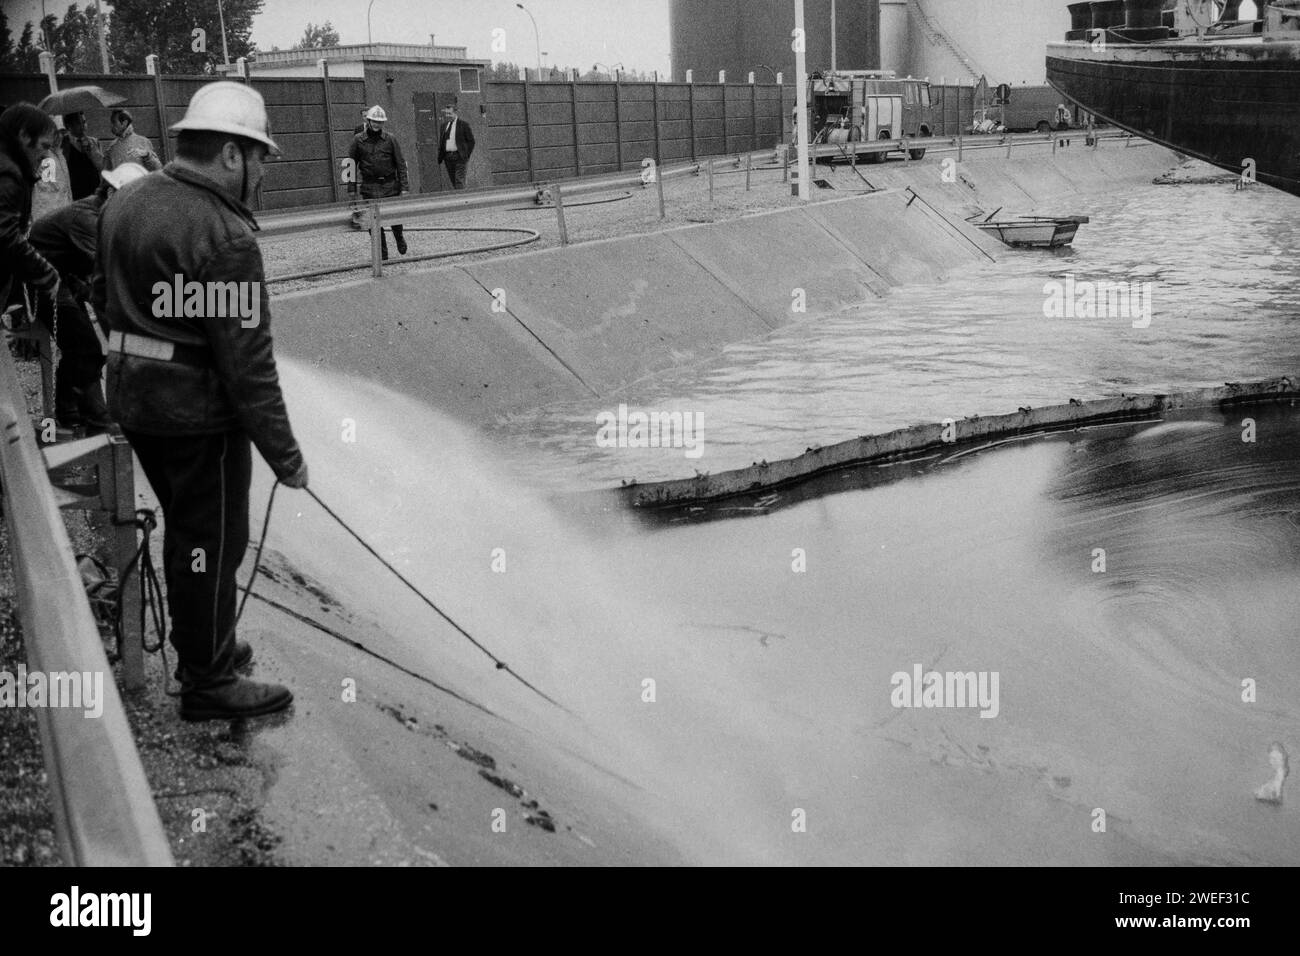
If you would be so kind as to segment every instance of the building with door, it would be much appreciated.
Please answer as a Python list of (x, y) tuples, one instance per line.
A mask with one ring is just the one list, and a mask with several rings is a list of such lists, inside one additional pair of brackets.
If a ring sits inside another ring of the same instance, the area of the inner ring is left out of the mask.
[[(451, 187), (437, 163), (440, 109), (454, 104), (477, 135), (488, 126), (484, 120), (483, 73), (491, 61), (468, 59), (466, 47), (438, 46), (431, 35), (429, 46), (403, 43), (375, 43), (292, 51), (260, 52), (248, 68), (255, 82), (257, 77), (319, 77), (318, 60), (325, 59), (331, 77), (364, 80), (364, 106), (382, 105), (389, 118), (388, 128), (399, 140), (407, 163), (412, 192), (432, 192)], [(487, 148), (475, 151), (467, 175), (470, 185), (486, 185), (492, 182)], [(349, 125), (360, 125), (360, 103), (346, 106), (356, 111)]]

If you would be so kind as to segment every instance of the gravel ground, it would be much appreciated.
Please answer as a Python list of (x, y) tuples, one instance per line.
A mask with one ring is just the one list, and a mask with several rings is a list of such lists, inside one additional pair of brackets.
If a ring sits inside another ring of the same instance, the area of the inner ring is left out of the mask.
[[(158, 655), (146, 655), (147, 688), (133, 694), (123, 694), (130, 726), (178, 865), (274, 865), (278, 838), (260, 821), (259, 810), (269, 770), (249, 758), (239, 738), (239, 722), (182, 723), (176, 702), (164, 694), (163, 665)], [(0, 866), (52, 866), (64, 863), (55, 839), (49, 789), (35, 713), (31, 709), (0, 708)], [(16, 613), (12, 561), (7, 525), (0, 521), (0, 671), (14, 672), (27, 658)], [(63, 511), (74, 552), (110, 560), (104, 539), (109, 520), (103, 513)], [(31, 410), (38, 407), (39, 370), (35, 361), (16, 362)], [(206, 811), (206, 830), (196, 834), (193, 828), (195, 806)], [(161, 567), (161, 535), (153, 536), (155, 562)], [(118, 665), (113, 665), (114, 678), (120, 678)]]
[[(654, 186), (621, 188), (576, 197), (565, 204), (565, 218), (570, 244), (643, 233), (694, 223), (733, 219), (747, 214), (798, 205), (788, 182), (782, 183), (782, 169), (755, 169), (751, 174), (751, 190), (745, 191), (745, 170), (730, 161), (715, 164), (714, 203), (709, 202), (707, 175), (682, 175), (663, 180), (666, 220), (659, 220), (657, 192)], [(536, 230), (540, 238), (518, 249), (459, 255), (435, 261), (403, 262), (389, 236), (390, 260), (385, 265), (385, 275), (428, 269), (443, 263), (460, 264), (515, 252), (560, 246), (557, 216), (553, 206), (533, 208), (495, 208), (405, 219), (409, 255), (447, 252), (522, 238), (508, 233), (424, 232), (416, 229), (461, 227)], [(358, 269), (316, 279), (275, 282), (271, 291), (285, 293), (368, 276), (370, 235), (366, 231), (333, 228), (299, 235), (262, 239), (260, 243), (269, 278), (358, 262)], [(832, 182), (834, 189), (813, 189), (814, 201), (842, 198), (867, 189), (867, 184), (847, 166), (818, 166), (818, 176)], [(755, 165), (771, 163), (770, 154), (755, 158)], [(576, 205), (598, 199), (616, 200), (593, 205)], [(870, 179), (870, 167), (862, 167), (862, 174)]]

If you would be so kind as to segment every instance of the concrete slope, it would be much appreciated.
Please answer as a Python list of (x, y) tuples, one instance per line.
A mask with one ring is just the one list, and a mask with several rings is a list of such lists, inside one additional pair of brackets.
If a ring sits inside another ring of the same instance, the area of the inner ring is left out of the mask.
[(646, 375), (711, 358), (728, 344), (761, 337), (778, 326), (862, 304), (900, 285), (936, 282), (957, 265), (997, 258), (1004, 247), (963, 220), (976, 209), (1014, 214), (1049, 208), (1056, 212), (1086, 212), (1086, 197), (1147, 181), (1170, 161), (1167, 151), (1110, 145), (1098, 150), (1077, 147), (1008, 159), (991, 150), (973, 156), (945, 177), (942, 161), (869, 168), (870, 180), (883, 191), (713, 223), (545, 250), (276, 298), (277, 347), (285, 354), (379, 381), (475, 424), (580, 396), (605, 396)]

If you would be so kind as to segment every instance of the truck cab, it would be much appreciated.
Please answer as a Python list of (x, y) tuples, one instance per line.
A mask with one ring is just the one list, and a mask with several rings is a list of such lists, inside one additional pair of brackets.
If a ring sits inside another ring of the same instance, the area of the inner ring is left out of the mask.
[[(824, 71), (810, 76), (809, 103), (812, 143), (844, 143), (898, 139), (902, 137), (928, 137), (932, 135), (933, 121), (929, 82), (911, 77), (897, 78), (893, 71)], [(864, 154), (867, 162), (881, 162), (886, 158), (884, 153)], [(908, 150), (912, 159), (924, 157), (925, 149)]]

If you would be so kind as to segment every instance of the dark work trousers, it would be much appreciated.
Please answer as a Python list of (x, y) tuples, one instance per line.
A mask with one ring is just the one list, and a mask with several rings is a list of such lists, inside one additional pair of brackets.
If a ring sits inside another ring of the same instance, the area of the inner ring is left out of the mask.
[(444, 163), (454, 189), (465, 189), (466, 183), (467, 161), (461, 157), (459, 151), (446, 153)]
[(105, 360), (100, 344), (85, 308), (71, 297), (60, 292), (57, 301), (57, 322), (52, 329), (48, 306), (40, 306), (37, 310), (40, 321), (53, 332), (61, 354), (56, 374), (56, 415), (60, 421), (79, 418), (81, 413), (78, 402), (81, 391), (98, 382)]
[(237, 430), (211, 435), (156, 437), (123, 430), (162, 507), (165, 525), (163, 549), (167, 598), (172, 628), (170, 640), (177, 653), (187, 686), (204, 687), (226, 683), (234, 678), (233, 661), (237, 596), (237, 573), (249, 542), (249, 491), (251, 479), (251, 445), (246, 433)]
[[(363, 199), (374, 199), (400, 195), (400, 185), (394, 180), (390, 180), (384, 183), (362, 182), (360, 192)], [(381, 258), (387, 260), (389, 256), (385, 229), (381, 228)], [(400, 244), (404, 241), (403, 232), (404, 226), (400, 224), (392, 224), (391, 228), (395, 238)]]

